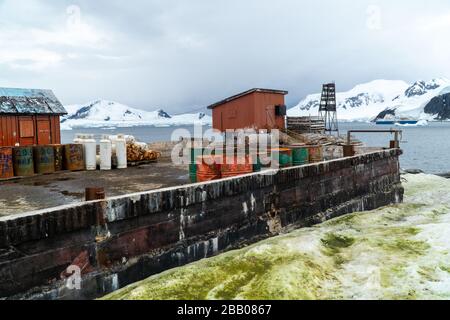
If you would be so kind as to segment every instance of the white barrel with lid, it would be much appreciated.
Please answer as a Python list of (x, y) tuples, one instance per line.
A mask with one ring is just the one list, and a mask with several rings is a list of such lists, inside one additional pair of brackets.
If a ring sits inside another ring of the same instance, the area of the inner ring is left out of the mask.
[(116, 139), (115, 140), (115, 144), (117, 160), (117, 168), (120, 169), (126, 169), (127, 167), (127, 149), (126, 140), (124, 136), (125, 135), (118, 135)]
[(84, 154), (85, 160), (86, 170), (91, 171), (92, 171), (96, 170), (97, 166), (96, 159), (97, 148), (96, 147), (96, 140), (95, 140), (93, 135), (85, 135), (83, 140), (84, 150)]
[(82, 139), (83, 135), (81, 134), (76, 134), (74, 140), (73, 139), (74, 144), (82, 144), (83, 142), (83, 137)]
[(112, 144), (108, 136), (104, 135), (101, 140), (100, 143), (100, 170), (111, 170), (112, 162), (111, 160), (112, 156)]

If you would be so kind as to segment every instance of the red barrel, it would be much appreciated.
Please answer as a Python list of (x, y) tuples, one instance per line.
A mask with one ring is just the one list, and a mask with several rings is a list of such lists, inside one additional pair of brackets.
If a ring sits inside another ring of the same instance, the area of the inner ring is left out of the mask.
[(251, 160), (251, 157), (247, 155), (248, 156), (234, 156), (229, 159), (225, 156), (221, 166), (220, 165), (221, 170), (221, 174), (222, 178), (232, 177), (252, 173), (253, 171), (253, 164)]
[(12, 148), (10, 147), (0, 147), (0, 179), (5, 179), (10, 178), (14, 176), (13, 163), (13, 157)]
[(221, 169), (220, 160), (218, 156), (203, 156), (198, 158), (197, 165), (197, 181), (202, 182), (215, 180), (221, 178)]

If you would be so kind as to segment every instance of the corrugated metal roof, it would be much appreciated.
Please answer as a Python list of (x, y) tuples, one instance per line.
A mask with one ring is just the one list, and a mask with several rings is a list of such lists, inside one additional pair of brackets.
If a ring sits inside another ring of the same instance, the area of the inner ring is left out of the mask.
[(263, 93), (278, 94), (287, 95), (289, 91), (271, 89), (255, 88), (254, 88), (238, 94), (225, 99), (211, 105), (206, 108), (211, 109), (213, 109), (218, 106), (229, 102), (235, 100), (252, 93), (257, 92)]
[(68, 114), (61, 103), (56, 97), (51, 90), (31, 89), (0, 88), (0, 114)]

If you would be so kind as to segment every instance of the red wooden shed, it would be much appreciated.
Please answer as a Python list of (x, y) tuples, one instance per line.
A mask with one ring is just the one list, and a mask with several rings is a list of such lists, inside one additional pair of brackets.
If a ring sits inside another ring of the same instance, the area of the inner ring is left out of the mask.
[(60, 116), (68, 113), (67, 112), (51, 90), (27, 89), (22, 89), (0, 88), (0, 146), (10, 146), (21, 145), (19, 146), (34, 145), (61, 144), (60, 127)]
[(255, 88), (225, 99), (209, 106), (208, 109), (212, 109), (213, 117), (213, 128), (222, 132), (228, 129), (244, 129), (248, 128), (261, 129), (285, 129), (285, 118), (286, 112), (285, 97), (288, 93), (287, 91), (268, 89)]

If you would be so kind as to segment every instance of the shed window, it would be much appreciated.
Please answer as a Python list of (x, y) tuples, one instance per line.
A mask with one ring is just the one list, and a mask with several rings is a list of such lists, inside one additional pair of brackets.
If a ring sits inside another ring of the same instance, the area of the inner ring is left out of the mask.
[(32, 120), (20, 120), (19, 124), (20, 128), (20, 137), (23, 138), (32, 138), (35, 136), (34, 133), (34, 124)]

